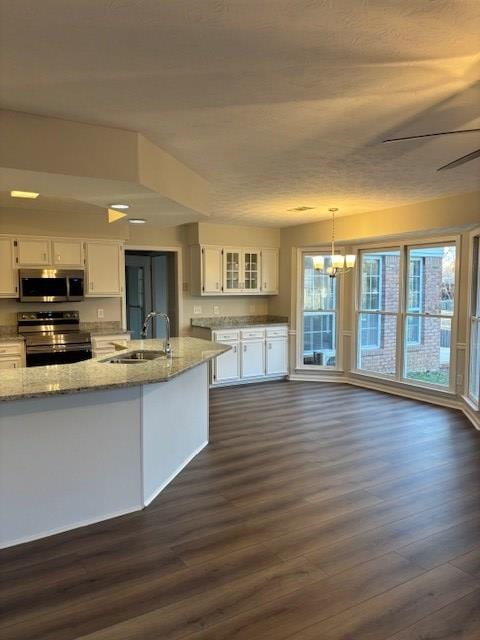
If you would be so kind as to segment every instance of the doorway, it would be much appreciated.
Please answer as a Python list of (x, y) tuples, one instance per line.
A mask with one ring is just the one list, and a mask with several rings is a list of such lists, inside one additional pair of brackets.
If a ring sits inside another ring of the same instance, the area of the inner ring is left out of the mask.
[[(176, 252), (126, 250), (125, 255), (126, 311), (127, 329), (131, 331), (132, 339), (140, 339), (145, 316), (152, 311), (157, 311), (167, 314), (170, 319), (172, 336), (178, 335), (177, 301), (178, 295), (176, 283)], [(157, 317), (149, 326), (147, 338), (160, 338), (165, 337), (165, 323)]]

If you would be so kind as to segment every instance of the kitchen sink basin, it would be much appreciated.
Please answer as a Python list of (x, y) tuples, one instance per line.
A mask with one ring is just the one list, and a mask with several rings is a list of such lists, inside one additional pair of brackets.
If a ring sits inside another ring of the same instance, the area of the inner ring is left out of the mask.
[(167, 356), (163, 350), (137, 350), (124, 353), (120, 353), (117, 355), (102, 361), (103, 363), (122, 364), (131, 364), (140, 363), (153, 360)]

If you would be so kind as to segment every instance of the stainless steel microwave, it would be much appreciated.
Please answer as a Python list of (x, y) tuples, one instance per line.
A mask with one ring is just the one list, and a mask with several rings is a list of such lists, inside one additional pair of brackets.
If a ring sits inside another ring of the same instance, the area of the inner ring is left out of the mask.
[(84, 299), (84, 271), (78, 270), (60, 270), (53, 268), (38, 269), (20, 270), (19, 274), (20, 286), (20, 294), (19, 298), (21, 302), (51, 302), (78, 301)]

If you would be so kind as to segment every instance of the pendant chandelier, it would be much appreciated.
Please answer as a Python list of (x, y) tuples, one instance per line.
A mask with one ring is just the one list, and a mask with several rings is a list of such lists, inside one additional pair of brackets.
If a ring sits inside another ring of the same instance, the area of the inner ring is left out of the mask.
[(328, 256), (330, 264), (325, 269), (325, 257), (321, 255), (315, 256), (313, 258), (314, 269), (318, 271), (323, 271), (332, 278), (334, 278), (338, 275), (343, 275), (354, 268), (356, 256), (352, 254), (348, 254), (344, 255), (336, 252), (335, 245), (335, 214), (338, 210), (338, 208), (328, 208), (332, 216), (332, 231), (331, 254), (332, 255)]

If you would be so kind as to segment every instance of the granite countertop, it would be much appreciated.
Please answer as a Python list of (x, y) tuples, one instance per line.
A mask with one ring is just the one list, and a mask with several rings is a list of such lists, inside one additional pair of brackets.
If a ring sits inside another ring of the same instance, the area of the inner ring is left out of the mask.
[(163, 340), (140, 340), (130, 341), (127, 348), (123, 347), (112, 354), (69, 365), (57, 365), (3, 370), (0, 379), (0, 401), (4, 401), (96, 390), (111, 389), (151, 383), (165, 382), (196, 366), (208, 361), (229, 350), (229, 346), (200, 339), (188, 337), (184, 338), (172, 338), (171, 342), (173, 353), (173, 359), (162, 358), (133, 364), (112, 364), (100, 362), (109, 357), (137, 349), (158, 350), (163, 348)]
[(221, 316), (207, 317), (191, 318), (191, 326), (194, 327), (212, 329), (216, 329), (239, 328), (251, 326), (266, 326), (276, 324), (288, 324), (288, 318), (281, 316), (266, 315), (262, 316)]

